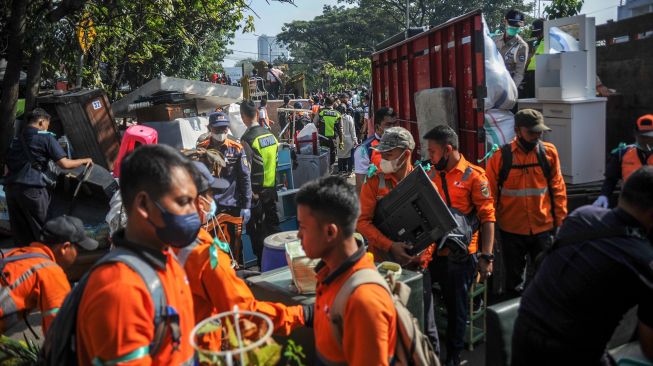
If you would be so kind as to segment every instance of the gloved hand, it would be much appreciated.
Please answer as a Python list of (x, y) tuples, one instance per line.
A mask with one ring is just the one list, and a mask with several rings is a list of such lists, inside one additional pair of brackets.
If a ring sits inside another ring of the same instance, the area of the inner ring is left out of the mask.
[(241, 209), (240, 214), (240, 215), (243, 219), (243, 224), (247, 224), (249, 221), (251, 217), (251, 210), (249, 209)]
[(609, 204), (609, 201), (607, 196), (601, 195), (594, 201), (593, 206), (597, 207), (608, 208)]

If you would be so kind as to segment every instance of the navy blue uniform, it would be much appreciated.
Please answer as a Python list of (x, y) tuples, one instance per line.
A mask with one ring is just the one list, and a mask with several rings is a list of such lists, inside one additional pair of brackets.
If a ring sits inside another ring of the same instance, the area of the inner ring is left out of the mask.
[[(623, 236), (581, 241), (560, 246), (546, 257), (536, 275), (522, 297), (513, 337), (513, 365), (552, 365), (557, 364), (600, 365), (606, 345), (622, 317), (632, 306), (639, 305), (638, 316), (640, 321), (653, 328), (653, 244), (643, 236)], [(639, 232), (646, 233), (635, 218), (619, 208), (611, 210), (585, 205), (569, 215), (561, 227), (558, 238), (572, 237), (577, 234), (622, 227), (636, 228)]]
[(223, 144), (219, 145), (211, 143), (210, 147), (216, 149), (222, 153), (225, 159), (226, 167), (221, 170), (220, 177), (226, 179), (230, 185), (225, 191), (215, 196), (219, 208), (225, 210), (232, 212), (237, 212), (236, 216), (240, 215), (240, 210), (250, 208), (252, 194), (250, 173), (251, 175), (251, 171), (244, 148), (239, 142), (231, 137), (228, 137)]
[[(50, 193), (39, 169), (45, 170), (50, 159), (56, 162), (67, 156), (52, 133), (45, 131), (40, 131), (36, 128), (27, 126), (22, 133), (22, 139), (15, 137), (12, 141), (6, 155), (8, 172), (5, 189), (11, 227), (16, 245), (23, 246), (39, 240), (41, 229), (46, 220), (50, 198)], [(32, 166), (22, 141), (31, 153), (35, 166)], [(22, 168), (29, 164), (29, 169)]]

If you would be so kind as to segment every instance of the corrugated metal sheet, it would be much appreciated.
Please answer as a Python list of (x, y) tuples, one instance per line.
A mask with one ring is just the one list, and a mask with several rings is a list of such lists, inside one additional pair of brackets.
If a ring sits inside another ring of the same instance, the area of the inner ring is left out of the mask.
[(460, 151), (471, 161), (481, 157), (485, 154), (483, 124), (484, 120), (483, 99), (485, 95), (484, 43), (481, 11), (477, 10), (452, 20), (383, 50), (378, 51), (372, 55), (372, 94), (374, 108), (388, 106), (396, 109), (400, 123), (414, 134), (416, 142), (419, 141), (416, 118), (414, 95), (417, 91), (440, 87), (452, 87), (456, 89), (458, 104), (458, 131), (460, 139)]

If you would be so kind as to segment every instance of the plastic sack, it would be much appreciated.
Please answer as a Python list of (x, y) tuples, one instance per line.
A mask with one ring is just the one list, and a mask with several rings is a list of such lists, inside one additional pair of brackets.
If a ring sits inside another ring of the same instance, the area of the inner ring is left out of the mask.
[(113, 236), (114, 233), (120, 229), (126, 227), (127, 221), (127, 216), (122, 204), (122, 198), (119, 190), (117, 190), (112, 197), (109, 204), (110, 208), (105, 218), (106, 223), (109, 225), (109, 236)]
[(230, 130), (232, 134), (236, 139), (240, 139), (246, 130), (248, 128), (244, 124), (241, 117), (240, 112), (240, 107), (237, 103), (232, 103), (227, 107), (227, 111), (229, 119), (230, 124), (229, 125)]
[(509, 73), (492, 37), (484, 18), (483, 19), (485, 55), (485, 67), (487, 91), (487, 96), (484, 103), (485, 110), (496, 109), (511, 109), (515, 104), (518, 98), (518, 90), (512, 78)]
[(579, 41), (572, 36), (557, 27), (551, 27), (549, 30), (549, 36), (550, 48), (549, 53), (554, 54), (562, 52), (569, 52), (580, 51), (580, 46)]
[(511, 142), (515, 138), (514, 125), (514, 116), (512, 112), (505, 110), (494, 109), (486, 111), (485, 116), (484, 128), (486, 133), (486, 142), (489, 146), (496, 145), (501, 146)]

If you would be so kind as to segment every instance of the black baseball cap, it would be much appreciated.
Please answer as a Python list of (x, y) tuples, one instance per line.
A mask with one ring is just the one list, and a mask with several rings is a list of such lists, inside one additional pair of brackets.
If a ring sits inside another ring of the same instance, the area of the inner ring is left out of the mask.
[(202, 193), (207, 191), (210, 188), (220, 191), (229, 188), (229, 182), (222, 178), (215, 178), (210, 172), (204, 163), (197, 161), (192, 161), (200, 175), (200, 186), (197, 187), (198, 192)]
[(41, 240), (44, 244), (49, 245), (61, 244), (66, 242), (70, 242), (86, 250), (91, 251), (97, 249), (98, 245), (99, 245), (97, 241), (87, 236), (82, 221), (78, 218), (71, 216), (63, 215), (49, 220), (44, 226), (41, 232)]

